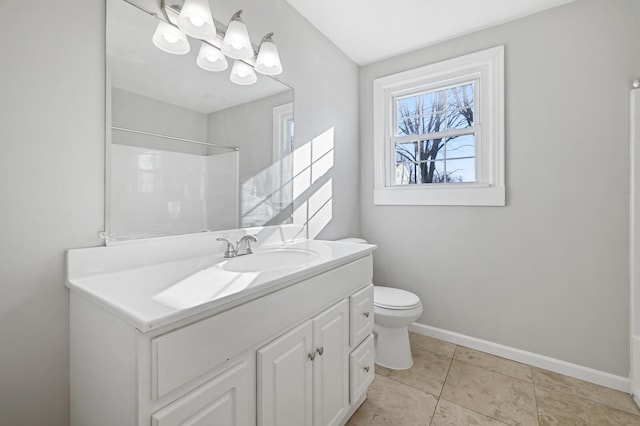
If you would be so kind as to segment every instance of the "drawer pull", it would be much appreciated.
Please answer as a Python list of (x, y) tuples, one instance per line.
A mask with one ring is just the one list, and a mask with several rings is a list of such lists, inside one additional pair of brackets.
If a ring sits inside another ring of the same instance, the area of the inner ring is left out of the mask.
[(324, 348), (322, 347), (318, 348), (317, 351), (318, 355), (322, 356), (324, 351)]
[(369, 311), (364, 312), (363, 314), (365, 318), (369, 318), (370, 314)]
[(312, 361), (314, 361), (314, 360), (316, 356), (316, 352), (311, 352), (313, 353), (308, 354), (309, 359)]
[(370, 368), (368, 365), (363, 367), (364, 371), (368, 373), (370, 369)]

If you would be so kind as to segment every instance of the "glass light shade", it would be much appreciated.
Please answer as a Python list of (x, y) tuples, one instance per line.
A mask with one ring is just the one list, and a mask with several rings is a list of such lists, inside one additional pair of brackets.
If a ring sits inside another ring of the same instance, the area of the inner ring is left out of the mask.
[(215, 38), (216, 34), (216, 29), (212, 17), (208, 0), (186, 0), (177, 19), (177, 25), (184, 33), (192, 37), (200, 39)]
[(215, 72), (224, 70), (228, 68), (228, 63), (225, 57), (222, 52), (218, 49), (208, 44), (203, 42), (199, 51), (196, 62), (198, 66), (205, 70)]
[(256, 71), (262, 74), (272, 76), (281, 74), (283, 70), (276, 45), (271, 40), (266, 40), (261, 43), (254, 67)]
[(240, 60), (235, 60), (232, 69), (230, 76), (230, 80), (234, 83), (240, 85), (249, 85), (254, 84), (257, 80), (257, 76), (251, 66)]
[(239, 59), (248, 60), (252, 58), (254, 54), (251, 44), (246, 25), (241, 20), (232, 18), (230, 22), (226, 33), (222, 43), (222, 52), (227, 56), (234, 59)]
[(186, 35), (179, 30), (179, 29), (172, 25), (163, 21), (159, 21), (155, 32), (154, 32), (152, 40), (155, 46), (165, 52), (178, 55), (187, 54), (190, 50), (190, 46)]

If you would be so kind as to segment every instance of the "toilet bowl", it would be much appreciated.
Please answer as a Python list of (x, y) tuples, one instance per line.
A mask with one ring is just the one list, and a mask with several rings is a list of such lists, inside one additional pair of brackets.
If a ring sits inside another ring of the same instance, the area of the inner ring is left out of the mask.
[[(423, 308), (419, 297), (413, 293), (400, 289), (374, 285), (374, 327), (375, 349), (375, 363), (383, 367), (400, 370), (411, 368), (413, 363), (408, 332), (408, 326), (422, 315)], [(354, 238), (345, 238), (340, 242), (366, 243), (364, 239)]]
[(423, 307), (417, 295), (401, 289), (379, 286), (374, 286), (374, 326), (375, 348), (375, 363), (386, 368), (401, 370), (411, 368), (413, 364), (407, 326), (419, 318), (423, 311)]

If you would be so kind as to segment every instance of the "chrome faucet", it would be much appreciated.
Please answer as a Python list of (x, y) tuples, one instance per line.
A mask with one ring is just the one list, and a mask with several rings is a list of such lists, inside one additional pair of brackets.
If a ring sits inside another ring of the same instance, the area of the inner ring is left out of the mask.
[(229, 240), (228, 239), (219, 237), (218, 239), (217, 237), (217, 241), (221, 241), (226, 243), (227, 244), (226, 249), (224, 253), (224, 257), (227, 258), (235, 257), (237, 253), (236, 249), (234, 247), (233, 243)]
[[(221, 241), (227, 243), (226, 249), (224, 253), (224, 258), (230, 258), (250, 254), (252, 253), (251, 244), (257, 242), (257, 238), (255, 235), (247, 234), (240, 238), (234, 247), (233, 242), (226, 238), (219, 237), (216, 241)], [(246, 245), (246, 251), (241, 254), (239, 252), (241, 247), (244, 242)]]
[[(236, 245), (236, 256), (241, 255), (251, 254), (252, 253), (251, 244), (253, 243), (257, 243), (257, 238), (255, 235), (247, 234), (240, 238)], [(246, 242), (246, 249), (245, 253), (240, 254), (239, 252), (242, 244), (244, 242)]]

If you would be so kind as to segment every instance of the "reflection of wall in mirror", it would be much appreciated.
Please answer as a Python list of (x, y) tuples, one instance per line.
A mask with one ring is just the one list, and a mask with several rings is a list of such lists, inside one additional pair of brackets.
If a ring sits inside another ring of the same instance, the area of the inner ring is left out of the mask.
[[(290, 223), (292, 210), (291, 192), (282, 187), (291, 186), (291, 168), (273, 163), (273, 112), (276, 107), (293, 101), (293, 91), (289, 90), (278, 94), (208, 114), (208, 141), (214, 143), (240, 146), (240, 219), (242, 227), (286, 223)], [(281, 176), (284, 168), (286, 176)], [(288, 194), (287, 198), (282, 194)]]
[[(122, 131), (112, 130), (110, 183), (111, 188), (110, 211), (110, 233), (112, 238), (121, 239), (138, 238), (199, 232), (206, 229), (213, 230), (237, 228), (238, 224), (238, 152)], [(207, 141), (207, 115), (118, 89), (112, 89), (112, 126), (202, 141)]]

